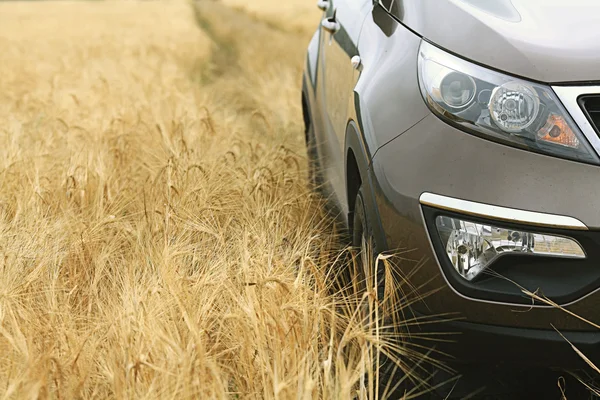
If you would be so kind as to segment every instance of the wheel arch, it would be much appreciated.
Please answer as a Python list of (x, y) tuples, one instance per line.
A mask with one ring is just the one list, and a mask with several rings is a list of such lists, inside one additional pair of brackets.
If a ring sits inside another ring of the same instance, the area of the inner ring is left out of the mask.
[(346, 181), (346, 192), (348, 208), (348, 225), (352, 233), (353, 225), (355, 200), (359, 190), (362, 185), (364, 197), (363, 199), (367, 217), (372, 226), (370, 227), (381, 250), (387, 249), (387, 242), (383, 229), (376, 201), (374, 179), (370, 166), (370, 157), (359, 129), (356, 123), (352, 119), (347, 126), (346, 133), (346, 146), (345, 157), (346, 171), (345, 175)]
[(305, 141), (308, 146), (309, 140), (308, 136), (309, 132), (312, 122), (310, 107), (309, 102), (307, 95), (307, 88), (305, 76), (303, 77), (301, 99), (302, 109), (302, 113), (304, 125), (304, 129)]
[(351, 225), (352, 217), (354, 210), (354, 203), (359, 190), (368, 173), (368, 160), (360, 139), (358, 133), (358, 129), (353, 120), (347, 125), (346, 138), (346, 171), (345, 175), (346, 181), (346, 192), (349, 215), (348, 220)]

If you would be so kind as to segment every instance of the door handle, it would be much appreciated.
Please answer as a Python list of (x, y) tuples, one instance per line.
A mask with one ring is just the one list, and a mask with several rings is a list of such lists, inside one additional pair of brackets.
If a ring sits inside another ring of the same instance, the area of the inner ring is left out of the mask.
[(352, 56), (351, 63), (354, 69), (359, 70), (361, 70), (362, 65), (362, 61), (360, 56), (357, 55), (353, 57)]
[(337, 21), (336, 15), (337, 11), (338, 10), (335, 10), (333, 16), (322, 20), (321, 24), (324, 30), (329, 33), (334, 34), (340, 30), (340, 25)]
[(326, 12), (329, 7), (329, 1), (327, 0), (320, 0), (317, 3), (317, 7), (321, 10)]

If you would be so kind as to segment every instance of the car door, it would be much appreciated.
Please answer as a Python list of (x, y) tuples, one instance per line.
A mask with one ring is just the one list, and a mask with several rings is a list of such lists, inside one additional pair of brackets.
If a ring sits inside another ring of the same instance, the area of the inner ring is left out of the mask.
[(363, 21), (372, 7), (372, 0), (328, 0), (327, 7), (321, 29), (320, 55), (321, 57), (322, 77), (320, 97), (324, 135), (320, 139), (321, 166), (327, 182), (331, 184), (334, 194), (338, 199), (338, 203), (343, 204), (345, 199), (345, 158), (344, 149), (345, 133), (348, 120), (348, 107), (356, 80), (351, 59), (358, 54), (357, 45)]

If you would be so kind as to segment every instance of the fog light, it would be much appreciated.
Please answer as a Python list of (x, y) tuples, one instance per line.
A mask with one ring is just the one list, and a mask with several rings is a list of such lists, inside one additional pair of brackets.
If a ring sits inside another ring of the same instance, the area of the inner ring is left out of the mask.
[(586, 255), (581, 246), (573, 239), (561, 236), (551, 235), (518, 230), (512, 230), (463, 220), (455, 218), (439, 216), (436, 220), (436, 225), (449, 259), (456, 270), (462, 278), (471, 281), (481, 275), (492, 263), (499, 256), (510, 253), (523, 253), (556, 257), (584, 259)]

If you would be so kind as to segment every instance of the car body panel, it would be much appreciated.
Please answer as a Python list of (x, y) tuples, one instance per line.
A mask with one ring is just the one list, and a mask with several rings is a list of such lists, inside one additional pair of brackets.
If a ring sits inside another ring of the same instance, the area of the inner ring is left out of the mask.
[(339, 195), (345, 192), (345, 172), (344, 143), (348, 121), (348, 106), (354, 84), (354, 70), (351, 63), (351, 58), (357, 54), (357, 46), (362, 24), (371, 4), (370, 0), (329, 0), (329, 6), (325, 13), (323, 18), (335, 18), (339, 26), (339, 30), (332, 34), (321, 28), (319, 48), (319, 73), (322, 78), (316, 89), (316, 93), (321, 123), (317, 130), (316, 137), (318, 151), (321, 162), (321, 172), (330, 187), (331, 194), (336, 197), (336, 202), (343, 214), (347, 214), (348, 208), (345, 195)]
[[(557, 158), (511, 147), (475, 136), (450, 127), (434, 115), (430, 115), (411, 130), (405, 133), (407, 138), (397, 144), (388, 144), (394, 151), (394, 158), (403, 158), (403, 163), (409, 164), (417, 173), (408, 174), (400, 168), (389, 168), (385, 176), (394, 192), (408, 192), (417, 199), (425, 186), (437, 194), (511, 208), (573, 217), (581, 221), (591, 230), (600, 229), (600, 207), (589, 207), (600, 199), (600, 186), (597, 181), (600, 174), (600, 167)], [(378, 151), (383, 153), (381, 159), (390, 155), (390, 149), (385, 146)], [(395, 163), (392, 158), (381, 162)]]
[[(599, 80), (597, 56), (600, 52), (600, 14), (597, 0), (574, 0), (567, 3), (562, 0), (395, 0), (394, 5), (397, 16), (406, 26), (433, 43), (463, 57), (502, 71), (539, 81), (551, 83)], [(435, 15), (442, 18), (431, 18)]]
[[(369, 156), (369, 151), (363, 136), (360, 132), (360, 129), (355, 122), (359, 119), (355, 114), (347, 128), (345, 144), (347, 148), (346, 152), (347, 156), (351, 152), (356, 161), (357, 166), (359, 170), (361, 185), (363, 189), (363, 199), (368, 220), (371, 222), (371, 232), (382, 249), (387, 249), (387, 242), (376, 203), (372, 170), (369, 165), (371, 160)], [(353, 200), (349, 197), (355, 196), (352, 191), (347, 189), (347, 200), (348, 204), (352, 204)], [(355, 186), (354, 191), (355, 192), (359, 189)]]
[[(358, 47), (363, 64), (363, 69), (354, 90), (360, 100), (360, 109), (356, 113), (361, 116), (361, 127), (371, 155), (380, 147), (399, 135), (429, 114), (429, 110), (423, 101), (413, 101), (421, 97), (418, 82), (416, 61), (421, 39), (392, 18), (381, 7), (377, 6), (372, 9), (365, 22)], [(397, 74), (393, 71), (403, 71), (403, 75)], [(392, 127), (389, 121), (393, 121)]]
[[(520, 26), (512, 36), (504, 31), (521, 23), (537, 24), (540, 20), (530, 16), (532, 8), (523, 0), (488, 2), (484, 0), (385, 0), (397, 15), (393, 18), (379, 5), (371, 6), (371, 1), (360, 0), (358, 7), (360, 16), (337, 38), (321, 31), (318, 55), (313, 55), (314, 45), (309, 56), (317, 59), (316, 86), (309, 97), (318, 146), (319, 159), (331, 196), (327, 196), (344, 217), (352, 211), (352, 186), (347, 183), (349, 154), (354, 156), (366, 194), (365, 205), (378, 246), (391, 252), (402, 249), (402, 257), (396, 260), (404, 275), (410, 275), (412, 284), (425, 298), (414, 306), (417, 312), (426, 315), (455, 313), (470, 323), (519, 329), (589, 331), (595, 328), (559, 309), (478, 299), (464, 295), (449, 284), (434, 251), (419, 197), (425, 192), (510, 208), (575, 217), (600, 234), (600, 208), (593, 206), (600, 196), (599, 167), (530, 152), (480, 138), (448, 125), (432, 114), (422, 98), (418, 83), (417, 61), (421, 35), (458, 54), (505, 71), (543, 81), (598, 80), (600, 73), (591, 70), (586, 62), (581, 68), (568, 68), (579, 61), (556, 55), (536, 42), (528, 46), (516, 37), (531, 28)], [(569, 311), (593, 320), (600, 305), (600, 293), (596, 290), (566, 305)], [(350, 59), (355, 50), (363, 63), (358, 70), (351, 69)], [(424, 17), (432, 14), (444, 16), (451, 24)], [(477, 40), (459, 40), (477, 34)], [(345, 2), (333, 0), (340, 8)], [(550, 7), (559, 3), (550, 0)], [(577, 4), (590, 4), (581, 0)]]
[[(377, 204), (389, 248), (411, 250), (402, 257), (415, 259), (405, 267), (407, 273), (419, 260), (423, 264), (411, 278), (411, 283), (423, 292), (444, 288), (415, 306), (420, 312), (432, 314), (458, 312), (470, 322), (541, 329), (547, 329), (552, 325), (558, 329), (589, 330), (593, 327), (558, 309), (524, 306), (469, 299), (452, 290), (444, 278), (430, 244), (429, 235), (424, 225), (419, 199), (425, 187), (438, 194), (489, 204), (577, 217), (596, 230), (600, 225), (600, 214), (597, 207), (589, 207), (600, 195), (600, 186), (594, 183), (593, 177), (600, 175), (599, 167), (549, 157), (506, 146), (468, 134), (446, 124), (431, 114), (414, 127), (380, 149), (373, 161)], [(594, 295), (574, 302), (568, 308), (580, 316), (593, 319), (600, 304), (600, 296)], [(397, 159), (403, 159), (402, 165), (412, 165), (411, 174), (398, 167)], [(564, 183), (565, 191), (556, 192), (556, 181)]]

